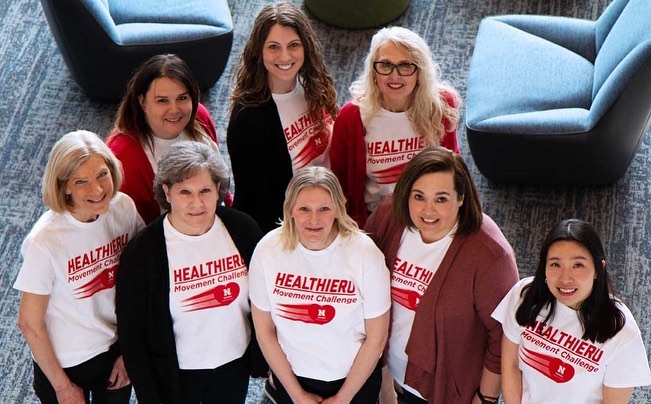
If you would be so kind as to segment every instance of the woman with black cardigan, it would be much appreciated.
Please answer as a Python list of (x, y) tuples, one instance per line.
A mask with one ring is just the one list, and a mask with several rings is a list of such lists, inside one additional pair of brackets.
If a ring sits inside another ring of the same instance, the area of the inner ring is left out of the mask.
[(168, 212), (154, 221), (125, 247), (117, 283), (117, 313), (120, 344), (126, 365), (140, 403), (157, 403), (244, 402), (247, 395), (249, 376), (264, 376), (267, 368), (257, 348), (250, 320), (250, 307), (248, 299), (248, 264), (254, 248), (262, 234), (256, 223), (247, 215), (224, 206), (218, 206), (219, 185), (226, 174), (210, 147), (198, 142), (181, 142), (172, 146), (169, 152), (160, 160), (154, 186), (156, 199)]

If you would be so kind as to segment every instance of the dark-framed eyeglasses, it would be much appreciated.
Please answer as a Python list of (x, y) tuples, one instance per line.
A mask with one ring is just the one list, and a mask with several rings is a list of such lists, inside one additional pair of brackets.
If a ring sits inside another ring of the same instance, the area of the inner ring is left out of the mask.
[(389, 62), (383, 61), (377, 61), (373, 63), (373, 68), (376, 73), (382, 75), (390, 75), (394, 69), (397, 69), (399, 76), (411, 76), (417, 72), (418, 68), (417, 64), (407, 62), (398, 64), (394, 64)]

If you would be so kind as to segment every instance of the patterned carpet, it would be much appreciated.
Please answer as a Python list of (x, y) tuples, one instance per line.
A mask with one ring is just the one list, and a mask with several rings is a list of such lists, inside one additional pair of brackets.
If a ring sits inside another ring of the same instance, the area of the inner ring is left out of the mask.
[[(31, 389), (31, 369), (29, 351), (16, 325), (18, 294), (11, 288), (20, 265), (20, 243), (43, 210), (40, 198), (40, 182), (49, 150), (58, 137), (72, 130), (87, 129), (105, 135), (111, 126), (116, 105), (90, 102), (73, 81), (50, 34), (39, 2), (32, 0), (2, 0), (0, 12), (0, 120), (3, 129), (0, 135), (0, 172), (5, 180), (0, 183), (0, 361), (0, 403), (21, 403), (36, 402)], [(626, 175), (613, 186), (582, 188), (547, 188), (493, 185), (478, 173), (470, 155), (464, 129), (460, 128), (459, 135), (462, 152), (471, 168), (487, 213), (495, 219), (516, 251), (521, 275), (531, 275), (539, 246), (546, 231), (561, 218), (578, 217), (592, 222), (601, 234), (606, 246), (610, 269), (619, 293), (629, 305), (641, 328), (648, 352), (651, 352), (651, 208), (651, 136), (647, 133)], [(476, 32), (480, 19), (487, 15), (512, 13), (557, 15), (593, 19), (600, 15), (610, 0), (412, 0), (411, 7), (393, 24), (409, 27), (425, 37), (441, 65), (444, 77), (455, 85), (463, 96)], [(340, 105), (348, 99), (347, 88), (360, 69), (373, 30), (351, 31), (333, 28), (315, 20), (315, 26), (325, 47), (325, 58), (337, 85)], [(227, 157), (224, 138), (227, 118), (230, 73), (250, 30), (253, 18), (264, 0), (229, 0), (235, 24), (233, 51), (224, 75), (204, 99), (215, 120), (221, 135), (222, 153)], [(633, 403), (651, 403), (651, 388), (635, 390)], [(260, 385), (252, 386), (249, 402), (260, 402)]]

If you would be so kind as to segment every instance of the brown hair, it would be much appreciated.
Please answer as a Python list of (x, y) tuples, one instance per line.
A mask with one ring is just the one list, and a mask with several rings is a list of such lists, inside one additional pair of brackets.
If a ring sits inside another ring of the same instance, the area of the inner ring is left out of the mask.
[(114, 130), (111, 136), (120, 132), (132, 137), (141, 145), (153, 148), (153, 143), (151, 130), (139, 100), (140, 96), (145, 96), (154, 80), (165, 77), (179, 81), (187, 90), (192, 102), (192, 115), (185, 130), (193, 140), (199, 140), (207, 135), (199, 122), (195, 120), (200, 95), (200, 91), (198, 83), (188, 66), (181, 58), (173, 54), (162, 54), (153, 56), (145, 62), (137, 69), (127, 85), (127, 89), (119, 107), (114, 125)]
[(456, 235), (468, 235), (478, 230), (482, 223), (483, 215), (478, 193), (467, 166), (461, 156), (449, 150), (439, 146), (432, 146), (423, 150), (406, 165), (394, 189), (394, 212), (400, 223), (411, 229), (415, 229), (409, 210), (409, 200), (413, 184), (422, 176), (429, 173), (446, 172), (452, 173), (454, 178), (454, 187), (459, 199), (463, 198), (464, 202), (459, 209), (459, 217)]
[(263, 48), (267, 37), (272, 27), (277, 24), (294, 29), (302, 42), (305, 55), (303, 65), (298, 73), (305, 90), (305, 96), (308, 106), (309, 115), (319, 122), (319, 128), (325, 125), (323, 112), (324, 108), (334, 120), (338, 112), (336, 101), (336, 91), (332, 79), (328, 74), (322, 56), (322, 47), (306, 15), (294, 4), (287, 2), (280, 2), (264, 6), (255, 19), (251, 33), (237, 64), (235, 82), (231, 98), (231, 110), (236, 103), (249, 107), (258, 107), (272, 99), (267, 79), (267, 71), (262, 60)]

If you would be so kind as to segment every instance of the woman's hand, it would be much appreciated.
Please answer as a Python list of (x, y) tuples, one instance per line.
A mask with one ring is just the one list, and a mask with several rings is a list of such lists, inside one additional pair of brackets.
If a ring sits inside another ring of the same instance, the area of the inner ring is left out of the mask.
[(85, 404), (86, 400), (82, 388), (75, 384), (71, 382), (62, 388), (55, 391), (58, 403), (61, 404)]
[(354, 360), (350, 370), (342, 386), (339, 390), (336, 396), (331, 397), (328, 403), (343, 402), (350, 402), (366, 382), (374, 370), (383, 351), (386, 344), (389, 324), (389, 309), (388, 311), (377, 317), (365, 320), (366, 339), (363, 342)]
[(116, 390), (126, 386), (130, 384), (130, 380), (127, 373), (122, 356), (119, 356), (115, 361), (108, 381), (107, 390)]
[(382, 380), (379, 400), (380, 404), (398, 404), (396, 391), (394, 387), (394, 380), (392, 375), (389, 370), (387, 365), (382, 366)]
[(322, 403), (327, 404), (346, 404), (350, 403), (350, 400), (339, 398), (338, 395), (336, 395), (322, 401)]
[(320, 403), (325, 402), (322, 397), (319, 396), (315, 394), (307, 392), (303, 390), (303, 392), (297, 397), (291, 397), (293, 403), (302, 404), (307, 404)]

